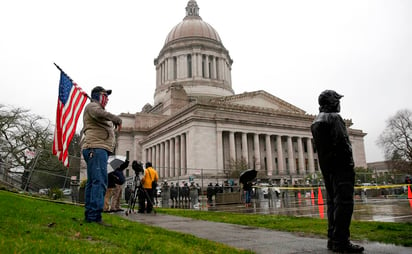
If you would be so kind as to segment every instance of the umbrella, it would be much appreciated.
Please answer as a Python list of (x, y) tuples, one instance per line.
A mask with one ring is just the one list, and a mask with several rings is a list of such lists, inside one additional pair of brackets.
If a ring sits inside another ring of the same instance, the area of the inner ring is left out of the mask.
[(110, 155), (108, 159), (107, 172), (108, 173), (109, 173), (113, 171), (119, 167), (122, 164), (126, 161), (126, 156), (116, 155)]
[(256, 178), (257, 174), (257, 171), (254, 169), (248, 169), (240, 173), (240, 176), (239, 181), (244, 184), (248, 182), (249, 181), (251, 181)]

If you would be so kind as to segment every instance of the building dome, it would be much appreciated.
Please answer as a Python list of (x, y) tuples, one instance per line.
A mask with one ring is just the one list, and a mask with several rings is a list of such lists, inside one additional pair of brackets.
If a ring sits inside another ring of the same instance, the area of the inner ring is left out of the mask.
[(176, 25), (169, 33), (165, 41), (165, 45), (171, 42), (184, 38), (193, 38), (198, 37), (200, 38), (213, 40), (219, 43), (223, 43), (222, 42), (216, 30), (199, 16), (186, 16), (183, 21)]
[(217, 43), (222, 43), (220, 38), (216, 30), (210, 25), (202, 20), (202, 19), (199, 15), (199, 8), (195, 0), (190, 0), (187, 5), (186, 10), (186, 15), (182, 22), (176, 25), (169, 33), (165, 41), (165, 45), (171, 42), (184, 38), (200, 38), (213, 40), (219, 42)]
[(191, 99), (202, 97), (217, 97), (233, 95), (234, 93), (231, 80), (231, 68), (233, 61), (230, 56), (228, 51), (224, 46), (219, 35), (216, 30), (199, 16), (199, 8), (195, 0), (189, 0), (186, 7), (186, 15), (182, 21), (172, 28), (168, 34), (164, 44), (157, 58), (153, 59), (156, 67), (156, 88), (154, 96), (155, 105), (162, 104), (164, 108), (170, 107), (170, 102), (176, 94), (172, 95), (173, 91), (177, 91), (177, 87), (182, 87), (187, 97)]

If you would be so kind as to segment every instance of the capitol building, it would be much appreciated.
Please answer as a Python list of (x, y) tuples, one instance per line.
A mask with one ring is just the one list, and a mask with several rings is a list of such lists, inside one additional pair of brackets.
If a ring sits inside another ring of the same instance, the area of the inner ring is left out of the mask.
[[(196, 182), (201, 178), (221, 182), (230, 172), (236, 163), (242, 162), (249, 168), (258, 170), (258, 178), (276, 181), (283, 179), (300, 179), (320, 171), (316, 149), (313, 144), (310, 126), (316, 116), (308, 114), (303, 110), (263, 90), (252, 91), (239, 94), (235, 93), (236, 84), (232, 84), (231, 74), (233, 61), (217, 31), (200, 17), (198, 3), (194, 0), (189, 0), (185, 9), (187, 14), (182, 21), (173, 27), (166, 37), (164, 44), (154, 62), (156, 72), (153, 104), (147, 103), (140, 112), (119, 114), (123, 121), (121, 130), (117, 135), (116, 154), (127, 155), (130, 160), (151, 161), (161, 180), (166, 179), (170, 181), (187, 180), (193, 176)], [(366, 167), (364, 140), (365, 133), (361, 130), (349, 128), (352, 124), (351, 120), (345, 120), (353, 147), (355, 167)], [(134, 175), (130, 166), (125, 175)]]

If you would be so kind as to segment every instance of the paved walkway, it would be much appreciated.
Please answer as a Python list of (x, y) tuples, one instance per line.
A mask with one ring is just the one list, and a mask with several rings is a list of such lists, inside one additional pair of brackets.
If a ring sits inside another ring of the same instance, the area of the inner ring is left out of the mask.
[[(161, 214), (131, 214), (127, 216), (124, 214), (118, 214), (126, 219), (134, 221), (175, 231), (193, 235), (197, 237), (225, 244), (237, 248), (251, 250), (257, 253), (267, 254), (272, 253), (281, 254), (304, 253), (333, 253), (326, 249), (326, 239), (313, 238), (300, 236), (290, 233), (256, 228), (238, 225), (205, 221)], [(365, 247), (365, 253), (384, 254), (412, 254), (412, 248), (377, 243), (359, 242), (354, 242)]]

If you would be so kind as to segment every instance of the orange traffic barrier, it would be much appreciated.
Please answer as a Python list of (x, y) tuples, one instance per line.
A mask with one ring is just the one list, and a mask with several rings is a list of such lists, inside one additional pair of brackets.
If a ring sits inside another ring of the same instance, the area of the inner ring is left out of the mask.
[(408, 187), (408, 199), (412, 199), (412, 195), (411, 186), (410, 184)]
[(314, 192), (312, 188), (311, 193), (311, 199), (314, 199)]
[(319, 187), (318, 190), (318, 205), (324, 205), (323, 196), (321, 191), (321, 187)]

